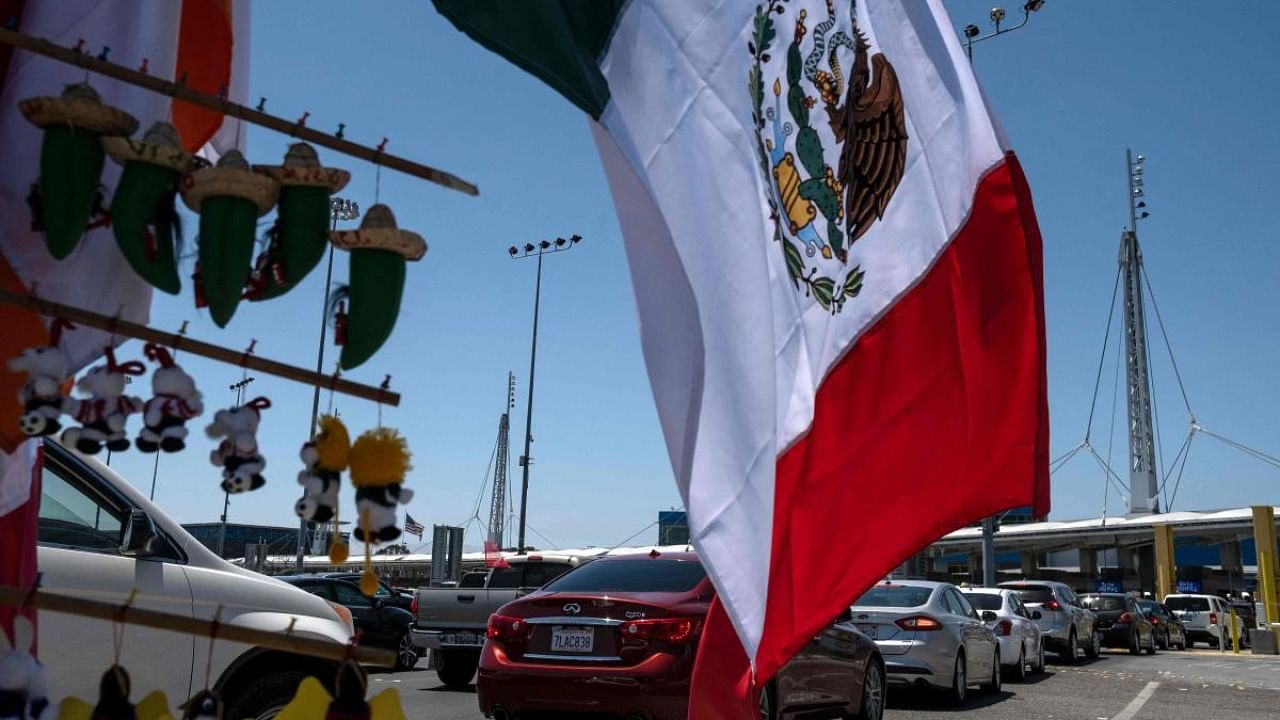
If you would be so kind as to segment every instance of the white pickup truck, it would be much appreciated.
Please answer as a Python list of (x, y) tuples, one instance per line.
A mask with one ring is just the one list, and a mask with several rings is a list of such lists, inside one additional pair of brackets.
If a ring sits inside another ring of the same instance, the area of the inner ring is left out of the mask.
[[(220, 623), (273, 632), (282, 631), (294, 619), (294, 634), (346, 644), (353, 632), (351, 617), (324, 600), (285, 583), (233, 566), (214, 555), (107, 466), (48, 440), (45, 445), (38, 527), (38, 563), (44, 591), (122, 605), (136, 587), (133, 606), (209, 620), (221, 605)], [(135, 701), (152, 690), (161, 689), (175, 708), (204, 687), (206, 675), (225, 701), (224, 718), (271, 719), (288, 701), (305, 675), (313, 675), (328, 684), (336, 674), (336, 663), (222, 640), (215, 642), (210, 659), (208, 638), (137, 626), (121, 626), (120, 664), (132, 675)], [(69, 694), (96, 703), (100, 677), (113, 661), (112, 622), (44, 611), (39, 613), (39, 657), (49, 670), (53, 704)]]
[(422, 588), (418, 590), (415, 634), (420, 645), (431, 650), (433, 665), (441, 682), (450, 687), (466, 686), (475, 674), (483, 645), (489, 616), (503, 605), (538, 588), (579, 564), (581, 559), (572, 555), (536, 553), (509, 558), (506, 566), (465, 574), (456, 588)]

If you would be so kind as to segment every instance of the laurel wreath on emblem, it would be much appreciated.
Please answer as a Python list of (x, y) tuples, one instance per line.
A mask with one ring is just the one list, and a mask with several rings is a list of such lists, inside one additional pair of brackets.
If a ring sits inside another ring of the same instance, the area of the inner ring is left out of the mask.
[[(748, 49), (754, 59), (748, 75), (760, 166), (770, 190), (768, 197), (775, 242), (780, 243), (792, 284), (834, 315), (861, 292), (865, 273), (858, 264), (848, 268), (848, 248), (881, 219), (905, 171), (907, 143), (904, 102), (895, 70), (882, 53), (869, 54), (870, 44), (856, 24), (856, 0), (851, 3), (851, 35), (841, 30), (831, 33), (837, 22), (832, 0), (827, 0), (827, 18), (814, 27), (807, 57), (801, 48), (809, 34), (807, 9), (800, 9), (785, 57), (785, 101), (783, 78), (773, 80), (771, 105), (767, 107), (764, 70), (773, 60), (770, 52), (777, 37), (774, 17), (783, 15), (790, 0), (771, 0), (756, 7)], [(827, 161), (822, 138), (812, 123), (811, 110), (821, 102), (840, 154), (835, 170)], [(837, 53), (842, 48), (852, 49), (855, 63), (846, 89)]]

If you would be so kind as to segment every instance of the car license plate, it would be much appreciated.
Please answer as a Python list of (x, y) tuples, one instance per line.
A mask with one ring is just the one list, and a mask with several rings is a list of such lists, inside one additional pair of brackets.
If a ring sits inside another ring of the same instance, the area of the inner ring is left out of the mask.
[(590, 628), (555, 626), (552, 631), (551, 644), (551, 650), (555, 652), (584, 653), (589, 653), (593, 651), (594, 639), (594, 631)]
[(469, 632), (460, 632), (452, 634), (447, 634), (442, 637), (443, 644), (460, 645), (481, 645), (482, 641), (477, 634)]
[(877, 640), (877, 630), (878, 626), (874, 624), (868, 624), (860, 623), (856, 625), (857, 629), (872, 640)]

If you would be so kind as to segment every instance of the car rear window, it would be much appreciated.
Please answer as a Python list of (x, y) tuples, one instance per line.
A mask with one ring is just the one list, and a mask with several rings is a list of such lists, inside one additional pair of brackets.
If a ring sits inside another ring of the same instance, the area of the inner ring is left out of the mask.
[(1176, 611), (1206, 611), (1210, 610), (1209, 602), (1207, 598), (1190, 597), (1172, 597), (1166, 597), (1164, 604), (1171, 610)]
[(923, 605), (927, 602), (932, 592), (932, 588), (911, 586), (889, 586), (879, 585), (869, 590), (855, 602), (853, 606), (876, 607), (915, 607)]
[(1055, 600), (1054, 595), (1050, 589), (1042, 586), (1027, 586), (1010, 588), (1018, 593), (1024, 604), (1045, 604)]
[(997, 611), (1001, 609), (1003, 605), (1003, 597), (999, 595), (986, 593), (963, 593), (973, 607), (978, 610), (990, 610)]
[(1125, 609), (1125, 601), (1121, 598), (1102, 596), (1090, 596), (1086, 595), (1080, 597), (1082, 607), (1093, 610), (1102, 611), (1116, 611)]
[(707, 576), (700, 562), (688, 561), (644, 559), (639, 560), (609, 560), (587, 563), (561, 576), (544, 587), (546, 591), (561, 592), (689, 592)]

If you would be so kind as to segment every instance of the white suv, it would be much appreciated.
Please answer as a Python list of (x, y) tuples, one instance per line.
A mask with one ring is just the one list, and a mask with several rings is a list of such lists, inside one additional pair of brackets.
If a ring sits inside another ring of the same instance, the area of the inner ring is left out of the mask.
[[(295, 617), (294, 633), (344, 644), (352, 635), (352, 625), (327, 602), (298, 588), (233, 566), (214, 555), (109, 468), (49, 440), (45, 445), (38, 533), (38, 562), (44, 591), (122, 605), (134, 588), (138, 589), (132, 606), (211, 620), (221, 603), (220, 622), (265, 631), (282, 632)], [(326, 683), (335, 676), (336, 663), (221, 640), (215, 643), (210, 664), (208, 638), (137, 626), (121, 626), (120, 662), (133, 676), (134, 700), (155, 689), (163, 690), (174, 707), (204, 687), (206, 675), (224, 699), (226, 718), (269, 718), (288, 702), (302, 678), (312, 673)], [(50, 669), (52, 703), (69, 694), (95, 702), (101, 675), (113, 662), (112, 622), (50, 612), (39, 613), (39, 657)]]
[[(1225, 642), (1231, 643), (1229, 624), (1231, 620), (1231, 605), (1221, 597), (1204, 594), (1172, 594), (1165, 597), (1164, 604), (1184, 624), (1188, 647), (1194, 646), (1194, 642), (1204, 642), (1215, 648), (1219, 648), (1226, 633)], [(1235, 621), (1238, 636), (1242, 645), (1248, 643), (1248, 634), (1243, 619), (1237, 615)]]

